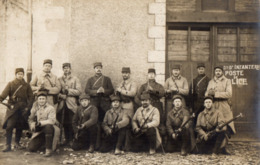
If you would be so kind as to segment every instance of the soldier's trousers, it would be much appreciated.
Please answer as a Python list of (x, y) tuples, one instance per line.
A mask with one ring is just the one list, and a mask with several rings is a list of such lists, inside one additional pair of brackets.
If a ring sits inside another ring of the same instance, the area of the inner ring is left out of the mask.
[(53, 138), (54, 134), (54, 129), (53, 125), (48, 124), (48, 125), (41, 127), (41, 131), (43, 131), (37, 136), (32, 139), (31, 140), (29, 143), (28, 147), (29, 151), (34, 152), (36, 152), (41, 146), (45, 144), (45, 148), (48, 149), (52, 149)]
[(185, 152), (186, 152), (186, 153), (190, 151), (191, 146), (190, 141), (191, 143), (191, 137), (189, 129), (183, 129), (181, 133), (179, 135), (176, 140), (171, 137), (173, 136), (169, 135), (167, 143), (165, 150), (168, 152), (174, 152), (182, 150), (180, 151)]
[(147, 146), (151, 147), (148, 149), (156, 149), (156, 130), (153, 126), (152, 128), (148, 128), (141, 136), (137, 137), (133, 134), (130, 136), (132, 136), (131, 139), (131, 150), (135, 151), (136, 152), (142, 150), (147, 150)]
[(91, 100), (91, 104), (97, 107), (98, 111), (98, 121), (102, 123), (106, 112), (110, 109), (111, 105), (110, 99), (107, 97), (93, 97), (89, 100)]
[(79, 131), (79, 133), (78, 138), (73, 140), (72, 147), (73, 150), (78, 150), (87, 148), (90, 145), (95, 146), (97, 135), (97, 125), (95, 125), (97, 124), (93, 125), (88, 128), (83, 129)]
[(15, 113), (7, 120), (6, 129), (6, 145), (11, 145), (12, 139), (13, 129), (16, 128), (15, 138), (15, 142), (18, 143), (20, 142), (20, 139), (22, 135), (22, 128), (21, 128), (18, 126), (19, 122), (18, 123), (19, 117), (19, 116), (21, 117), (18, 113), (17, 111), (16, 113)]
[(116, 147), (117, 148), (122, 150), (124, 146), (125, 139), (126, 133), (126, 128), (122, 128), (120, 129), (115, 133), (110, 136), (105, 136), (107, 135), (103, 134), (101, 145), (100, 152), (108, 152)]
[(225, 147), (225, 144), (223, 147), (222, 144), (223, 142), (226, 137), (225, 132), (220, 132), (218, 133), (212, 137), (210, 138), (206, 141), (204, 139), (200, 141), (197, 145), (199, 152), (200, 153), (210, 154), (213, 153), (217, 154), (221, 149)]

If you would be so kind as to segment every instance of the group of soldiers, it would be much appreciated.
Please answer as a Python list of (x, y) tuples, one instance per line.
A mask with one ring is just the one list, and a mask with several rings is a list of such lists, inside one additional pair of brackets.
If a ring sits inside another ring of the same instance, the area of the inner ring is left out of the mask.
[[(231, 135), (235, 133), (234, 122), (229, 122), (233, 117), (230, 102), (232, 95), (231, 81), (224, 76), (222, 66), (215, 66), (214, 71), (214, 76), (211, 80), (205, 74), (205, 66), (202, 62), (197, 65), (198, 75), (189, 86), (187, 79), (181, 75), (181, 65), (173, 65), (171, 75), (166, 81), (164, 86), (156, 82), (156, 69), (148, 69), (147, 82), (139, 87), (130, 77), (131, 71), (129, 67), (122, 67), (122, 75), (123, 81), (114, 88), (110, 78), (102, 74), (103, 67), (101, 62), (94, 63), (95, 75), (88, 79), (84, 93), (78, 78), (71, 73), (71, 63), (64, 63), (62, 67), (64, 74), (59, 78), (51, 72), (53, 60), (47, 59), (43, 63), (43, 69), (39, 74), (35, 75), (29, 85), (24, 79), (24, 68), (15, 69), (15, 80), (10, 81), (0, 96), (0, 102), (8, 107), (3, 126), (6, 131), (6, 144), (3, 152), (11, 151), (11, 145), (13, 129), (15, 129), (15, 148), (21, 149), (20, 140), (24, 129), (28, 129), (33, 133), (27, 149), (32, 152), (44, 148), (45, 152), (44, 156), (50, 156), (59, 144), (69, 146), (74, 150), (87, 149), (91, 154), (96, 150), (102, 152), (107, 152), (114, 150), (115, 154), (122, 154), (127, 151), (144, 151), (149, 150), (149, 154), (155, 154), (157, 149), (166, 152), (180, 151), (182, 156), (193, 153), (229, 154), (226, 145)], [(166, 101), (165, 109), (161, 101), (164, 96)], [(9, 96), (8, 104), (4, 101)], [(61, 138), (64, 133), (65, 141)]]

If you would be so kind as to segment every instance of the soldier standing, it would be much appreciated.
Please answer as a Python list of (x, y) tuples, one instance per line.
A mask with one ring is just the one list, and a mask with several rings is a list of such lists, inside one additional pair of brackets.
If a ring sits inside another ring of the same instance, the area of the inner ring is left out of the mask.
[(55, 150), (59, 141), (60, 130), (57, 123), (56, 116), (56, 111), (53, 106), (48, 103), (47, 100), (48, 93), (44, 88), (42, 92), (40, 89), (37, 93), (37, 100), (34, 104), (31, 110), (31, 113), (28, 120), (30, 128), (33, 133), (33, 134), (28, 146), (29, 151), (34, 152), (36, 152), (43, 145), (45, 145), (46, 152), (45, 152), (44, 156), (47, 157), (51, 156), (53, 151)]
[(137, 87), (136, 83), (131, 80), (130, 77), (131, 72), (129, 67), (123, 67), (122, 69), (122, 73), (123, 81), (119, 84), (117, 90), (116, 88), (116, 92), (118, 92), (120, 96), (121, 101), (121, 105), (123, 109), (127, 111), (129, 118), (130, 116), (131, 120), (134, 114), (134, 98), (137, 92)]
[(77, 109), (78, 98), (81, 93), (82, 87), (81, 89), (81, 84), (78, 78), (72, 75), (71, 74), (71, 64), (69, 63), (64, 63), (62, 67), (65, 74), (61, 77), (59, 79), (61, 86), (61, 93), (58, 95), (61, 100), (59, 104), (57, 116), (58, 119), (63, 125), (65, 136), (65, 140), (64, 145), (71, 143), (74, 137), (72, 125), (72, 119)]
[(80, 101), (80, 105), (77, 110), (73, 118), (73, 126), (75, 137), (72, 145), (72, 149), (75, 150), (79, 150), (89, 145), (89, 147), (88, 152), (92, 153), (94, 152), (97, 134), (98, 111), (95, 106), (90, 104), (90, 96), (87, 94), (82, 94), (79, 99)]
[(165, 94), (163, 86), (161, 84), (157, 83), (155, 79), (156, 75), (156, 70), (152, 68), (148, 69), (148, 82), (144, 84), (140, 87), (138, 91), (137, 96), (139, 99), (140, 101), (142, 93), (149, 93), (150, 97), (150, 101), (152, 106), (157, 108), (159, 110), (160, 116), (160, 121), (159, 130), (161, 135), (163, 135), (166, 133), (165, 130), (165, 116), (166, 116), (163, 110), (163, 105), (161, 101), (160, 100), (164, 95)]
[[(232, 97), (232, 88), (231, 81), (223, 75), (223, 66), (216, 66), (214, 69), (214, 78), (209, 82), (205, 96), (212, 96), (214, 99), (214, 109), (217, 110), (221, 110), (219, 111), (223, 114), (225, 121), (227, 121), (233, 118), (233, 114), (231, 110), (230, 104), (230, 100)], [(234, 122), (232, 122), (228, 125), (227, 130), (228, 136), (230, 137), (231, 135), (236, 133), (234, 125)], [(229, 152), (225, 147), (224, 153), (229, 154)], [(226, 141), (229, 139), (225, 138)]]
[(0, 96), (0, 102), (2, 102), (6, 99), (7, 95), (9, 98), (8, 102), (8, 106), (4, 120), (3, 129), (6, 129), (6, 144), (4, 150), (3, 148), (3, 152), (6, 152), (11, 151), (11, 146), (13, 129), (16, 128), (15, 141), (15, 148), (20, 149), (22, 148), (20, 144), (19, 144), (23, 129), (27, 129), (28, 127), (27, 118), (28, 120), (28, 115), (30, 114), (30, 110), (32, 106), (34, 97), (33, 96), (32, 90), (29, 84), (25, 82), (24, 77), (24, 69), (22, 68), (16, 68), (15, 73), (15, 80), (9, 82), (5, 88)]
[(101, 152), (107, 152), (114, 148), (115, 146), (115, 153), (116, 155), (121, 154), (123, 153), (123, 149), (125, 140), (127, 127), (125, 127), (129, 124), (130, 120), (128, 113), (123, 109), (122, 108), (120, 104), (120, 97), (116, 95), (110, 95), (112, 107), (109, 111), (106, 112), (104, 120), (102, 124), (102, 127), (104, 131), (101, 148), (100, 149)]
[(180, 71), (180, 65), (176, 65), (178, 64), (174, 65), (173, 64), (172, 72), (172, 76), (167, 79), (164, 86), (166, 93), (166, 115), (172, 108), (172, 100), (173, 96), (177, 94), (182, 96), (183, 97), (182, 102), (183, 102), (182, 105), (184, 107), (186, 107), (186, 103), (185, 99), (188, 95), (189, 91), (189, 88), (187, 80), (185, 77), (181, 76)]
[[(189, 121), (185, 126), (184, 123), (189, 120), (190, 116), (190, 115), (189, 111), (182, 106), (182, 101), (183, 97), (179, 95), (175, 95), (172, 100), (174, 105), (173, 109), (169, 112), (168, 112), (166, 124), (168, 134), (169, 134), (168, 142), (167, 143), (166, 150), (169, 152), (175, 151), (180, 148), (181, 150), (181, 154), (182, 156), (186, 156), (188, 152), (192, 151), (194, 149), (195, 145), (195, 139), (193, 130), (192, 125), (192, 121)], [(180, 127), (184, 126), (183, 127), (183, 128)]]
[(110, 105), (111, 105), (109, 97), (114, 91), (112, 83), (110, 78), (102, 74), (102, 63), (100, 62), (96, 62), (95, 64), (94, 62), (95, 76), (92, 77), (88, 79), (85, 90), (86, 93), (90, 95), (91, 104), (92, 104), (98, 108), (99, 114), (99, 122), (102, 122), (106, 111), (110, 109)]
[[(201, 112), (200, 112), (198, 117), (196, 127), (196, 131), (198, 134), (197, 140), (198, 144), (197, 144), (200, 153), (208, 153), (217, 154), (223, 151), (225, 151), (226, 144), (224, 138), (225, 140), (226, 132), (226, 126), (219, 130), (217, 127), (225, 123), (223, 115), (220, 111), (221, 110), (215, 110), (213, 106), (213, 97), (209, 96), (208, 96), (204, 98), (204, 103), (205, 109)], [(209, 132), (213, 130), (216, 129), (216, 133), (212, 135)]]
[(60, 91), (61, 88), (60, 83), (56, 75), (55, 75), (51, 73), (52, 65), (52, 60), (48, 59), (45, 59), (43, 63), (43, 71), (35, 76), (33, 78), (30, 84), (35, 95), (36, 93), (37, 95), (38, 90), (42, 88), (46, 89), (48, 92), (47, 100), (49, 104), (53, 105), (53, 106), (57, 104), (58, 102), (58, 95)]
[(194, 114), (195, 112), (195, 117), (194, 122), (196, 125), (196, 122), (198, 115), (202, 110), (203, 112), (204, 106), (204, 99), (205, 93), (207, 89), (208, 84), (210, 80), (210, 78), (209, 77), (205, 75), (205, 64), (203, 63), (198, 63), (197, 65), (197, 69), (198, 75), (194, 80), (193, 78), (193, 82), (190, 87), (190, 94), (191, 104), (193, 111)]
[(136, 151), (136, 150), (145, 149), (142, 147), (146, 146), (149, 146), (149, 154), (155, 154), (156, 152), (156, 148), (158, 148), (161, 143), (161, 138), (157, 127), (159, 126), (160, 120), (160, 115), (159, 110), (151, 105), (150, 95), (145, 93), (141, 95), (141, 99), (142, 107), (138, 108), (134, 115), (132, 122), (132, 127), (134, 135), (133, 136), (132, 142), (134, 142), (135, 143), (131, 146), (133, 147), (132, 149)]

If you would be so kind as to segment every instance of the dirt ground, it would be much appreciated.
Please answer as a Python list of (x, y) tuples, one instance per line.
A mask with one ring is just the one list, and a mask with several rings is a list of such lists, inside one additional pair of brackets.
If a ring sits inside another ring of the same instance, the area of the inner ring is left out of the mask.
[[(22, 150), (14, 150), (11, 152), (6, 153), (0, 152), (0, 165), (32, 165), (46, 165), (67, 164), (71, 163), (74, 164), (97, 165), (114, 165), (118, 164), (122, 165), (153, 165), (157, 164), (170, 165), (199, 164), (203, 165), (208, 164), (213, 165), (211, 164), (226, 165), (232, 164), (234, 165), (238, 164), (247, 165), (260, 165), (260, 142), (230, 142), (227, 148), (231, 151), (232, 155), (228, 156), (224, 155), (219, 155), (215, 157), (210, 155), (199, 155), (191, 154), (185, 157), (180, 156), (180, 153), (168, 153), (164, 154), (160, 153), (150, 156), (144, 152), (138, 153), (134, 153), (130, 152), (123, 155), (114, 155), (112, 152), (104, 154), (105, 153), (94, 152), (92, 155), (85, 150), (75, 152), (69, 148), (65, 148), (61, 147), (54, 153), (52, 157), (44, 158), (41, 152), (33, 153), (29, 153), (26, 149)], [(0, 149), (4, 148), (4, 140), (3, 133), (1, 133), (0, 142)], [(25, 146), (28, 142), (28, 139), (22, 138), (21, 144)]]

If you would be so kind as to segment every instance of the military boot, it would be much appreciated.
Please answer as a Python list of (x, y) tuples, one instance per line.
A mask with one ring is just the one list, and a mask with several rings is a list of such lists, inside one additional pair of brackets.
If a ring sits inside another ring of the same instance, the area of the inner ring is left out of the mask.
[(89, 153), (93, 153), (94, 151), (94, 147), (95, 149), (94, 145), (90, 145), (89, 149), (88, 150)]
[(52, 150), (50, 149), (46, 149), (46, 151), (44, 155), (42, 156), (46, 157), (50, 157), (52, 154)]
[(7, 152), (11, 151), (11, 145), (7, 145), (9, 144), (5, 145), (4, 150), (3, 148), (2, 152)]

